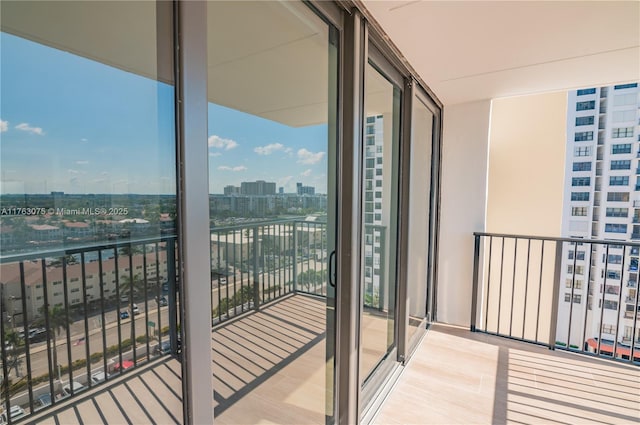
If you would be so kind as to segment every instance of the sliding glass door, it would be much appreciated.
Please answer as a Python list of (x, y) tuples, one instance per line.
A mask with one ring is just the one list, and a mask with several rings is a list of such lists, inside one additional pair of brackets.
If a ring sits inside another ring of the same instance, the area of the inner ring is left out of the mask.
[(398, 193), (401, 90), (399, 77), (371, 45), (369, 62), (365, 70), (364, 135), (361, 163), (363, 164), (361, 178), (363, 212), (361, 218), (362, 245), (360, 287), (360, 357), (359, 374), (363, 392), (363, 406), (377, 386), (368, 384), (376, 381), (375, 377), (385, 377), (388, 365), (395, 363), (395, 351), (397, 344), (397, 324), (396, 301), (397, 286), (396, 271), (398, 224)]
[(208, 3), (208, 119), (210, 230), (211, 250), (211, 292), (213, 336), (214, 417), (221, 423), (333, 423), (334, 332), (335, 282), (329, 279), (329, 262), (335, 250), (336, 209), (335, 204), (337, 112), (338, 31), (304, 2), (278, 1), (256, 2), (217, 1)]

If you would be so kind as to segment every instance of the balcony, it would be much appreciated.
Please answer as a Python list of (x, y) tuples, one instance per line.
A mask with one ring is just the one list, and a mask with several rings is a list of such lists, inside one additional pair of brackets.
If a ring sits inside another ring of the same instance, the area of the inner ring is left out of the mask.
[[(603, 338), (601, 329), (606, 324), (600, 312), (611, 311), (606, 315), (621, 316), (622, 305), (617, 301), (625, 278), (624, 273), (612, 273), (609, 268), (609, 283), (603, 292), (599, 283), (589, 282), (587, 286), (577, 284), (581, 277), (574, 272), (567, 272), (567, 265), (576, 265), (572, 253), (577, 250), (579, 258), (582, 249), (588, 256), (596, 249), (607, 252), (621, 246), (629, 248), (635, 246), (629, 242), (562, 238), (550, 238), (526, 236), (476, 233), (471, 329), (491, 334), (534, 343), (554, 349), (565, 350), (607, 358), (612, 358), (632, 364), (640, 364), (640, 348), (623, 344), (621, 334), (611, 341)], [(585, 318), (590, 310), (602, 322), (593, 324)], [(625, 317), (637, 309), (637, 300), (626, 306)], [(616, 298), (608, 298), (605, 294), (614, 294)], [(637, 265), (631, 265), (630, 269), (637, 270)]]
[[(434, 325), (418, 347), (416, 352), (372, 423), (498, 423), (515, 420), (526, 422), (547, 422), (562, 419), (568, 423), (578, 423), (584, 420), (584, 411), (606, 423), (633, 422), (637, 415), (637, 393), (640, 389), (640, 369), (617, 363), (609, 362), (479, 333), (448, 325)], [(214, 358), (215, 418), (220, 423), (254, 423), (265, 421), (276, 423), (322, 423), (324, 388), (308, 385), (311, 375), (325, 371), (308, 368), (324, 355), (323, 317), (325, 304), (305, 295), (293, 295), (266, 306), (263, 311), (250, 313), (215, 329), (212, 344)], [(181, 407), (178, 359), (164, 357), (158, 361), (111, 382), (107, 388), (95, 389), (34, 418), (38, 421), (64, 423), (74, 422), (93, 423), (103, 418), (109, 423), (181, 423)], [(282, 326), (289, 327), (299, 323), (296, 339), (282, 340)], [(430, 400), (437, 409), (427, 409), (417, 400)], [(286, 399), (287, 412), (276, 408)], [(608, 390), (612, 385), (620, 390), (615, 392)]]
[[(406, 421), (432, 414), (433, 421), (493, 423), (516, 418), (550, 420), (560, 414), (569, 422), (579, 421), (581, 408), (597, 409), (600, 420), (612, 422), (634, 418), (633, 392), (640, 379), (640, 369), (584, 356), (571, 356), (566, 350), (609, 359), (614, 351), (621, 362), (633, 358), (640, 362), (640, 348), (629, 350), (624, 342), (610, 344), (596, 334), (579, 344), (566, 343), (560, 328), (554, 338), (554, 320), (540, 307), (550, 284), (533, 270), (549, 268), (548, 259), (536, 252), (540, 238), (488, 236), (482, 244), (492, 252), (528, 253), (528, 288), (513, 286), (519, 275), (515, 268), (508, 265), (509, 255), (483, 257), (491, 275), (486, 282), (487, 304), (477, 302), (475, 332), (436, 323), (428, 333), (374, 422)], [(213, 330), (213, 384), (215, 395), (212, 405), (219, 423), (254, 423), (260, 420), (293, 423), (320, 423), (324, 421), (324, 386), (314, 383), (325, 371), (326, 341), (326, 240), (326, 224), (292, 220), (218, 228), (211, 230)], [(74, 255), (97, 260), (72, 265), (65, 255), (58, 265), (49, 258), (38, 258), (34, 264), (50, 273), (57, 268), (65, 268), (70, 279), (77, 268), (109, 270), (145, 262), (140, 280), (153, 284), (127, 286), (129, 308), (133, 301), (144, 307), (141, 315), (119, 320), (120, 293), (114, 294), (114, 305), (102, 301), (75, 317), (68, 336), (64, 331), (58, 341), (32, 341), (21, 355), (28, 375), (32, 378), (44, 371), (48, 378), (42, 385), (17, 388), (12, 381), (8, 406), (17, 405), (34, 414), (27, 417), (34, 422), (181, 423), (182, 411), (180, 351), (172, 307), (154, 301), (166, 297), (178, 305), (179, 290), (174, 298), (171, 288), (180, 289), (174, 272), (167, 264), (175, 263), (172, 237), (74, 249)], [(39, 411), (35, 405), (40, 394), (57, 392), (64, 382), (75, 381), (90, 387), (67, 398), (54, 397), (54, 405)], [(432, 409), (426, 414), (422, 405), (406, 408), (406, 398), (409, 393), (414, 397), (427, 397), (448, 409)], [(604, 390), (615, 376), (624, 376), (628, 391), (614, 395)], [(573, 370), (563, 374), (563, 388), (572, 383), (559, 400), (554, 379), (561, 370)], [(48, 368), (52, 347), (57, 351), (62, 368), (60, 379), (55, 369)], [(591, 252), (591, 241), (562, 240), (565, 245)], [(65, 351), (76, 361), (85, 357), (97, 360), (68, 369)], [(362, 362), (372, 368), (376, 360), (366, 354), (376, 348), (364, 344)], [(380, 308), (378, 296), (364, 294), (366, 308)], [(11, 259), (24, 269), (35, 261), (29, 255)], [(106, 369), (107, 382), (95, 383), (86, 378)], [(472, 397), (474, 409), (455, 409), (466, 397)], [(373, 316), (365, 318), (370, 328), (387, 325)], [(518, 299), (524, 299), (524, 320), (518, 321)], [(98, 324), (96, 317), (106, 317), (99, 324), (86, 335), (86, 323)], [(577, 397), (570, 392), (582, 393), (588, 385), (591, 397)], [(543, 240), (552, 259), (554, 251), (547, 246), (557, 240)], [(114, 341), (109, 356), (100, 353)], [(379, 239), (375, 245), (384, 250), (384, 239)], [(170, 326), (159, 333), (152, 332), (165, 324)], [(567, 400), (575, 400), (572, 410), (566, 407)], [(3, 365), (8, 374), (15, 363)], [(478, 282), (477, 295), (486, 287)], [(130, 332), (134, 343), (125, 343)], [(174, 344), (162, 350), (162, 342)], [(499, 257), (503, 264), (495, 269)], [(517, 241), (512, 247), (507, 240)]]
[[(426, 423), (439, 424), (448, 423), (484, 424), (509, 423), (582, 423), (595, 419), (610, 423), (636, 422), (638, 417), (637, 409), (640, 373), (638, 368), (571, 354), (484, 334), (470, 333), (464, 329), (436, 324), (427, 335), (374, 421), (377, 424)], [(425, 408), (424, 400), (428, 400), (432, 408)]]

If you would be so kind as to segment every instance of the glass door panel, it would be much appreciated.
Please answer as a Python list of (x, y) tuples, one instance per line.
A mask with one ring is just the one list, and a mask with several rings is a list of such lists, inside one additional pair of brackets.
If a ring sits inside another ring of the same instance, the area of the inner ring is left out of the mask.
[[(169, 2), (25, 2), (3, 1), (0, 6), (0, 140), (0, 288), (0, 410), (34, 412), (47, 400), (53, 405), (87, 387), (103, 386), (122, 373), (132, 373), (148, 361), (171, 351), (166, 342), (177, 338), (176, 273), (176, 174), (175, 97), (173, 53), (173, 5)], [(163, 403), (174, 413), (182, 410), (182, 390), (178, 387)]]
[(396, 267), (398, 184), (398, 151), (399, 143), (401, 91), (370, 62), (365, 70), (365, 112), (362, 186), (363, 190), (363, 209), (362, 222), (363, 248), (361, 260), (361, 291), (360, 378), (362, 385), (371, 377), (376, 369), (388, 356), (396, 346), (396, 313), (395, 309), (396, 285)]
[(215, 407), (214, 416), (223, 423), (333, 423), (334, 323), (335, 292), (328, 280), (328, 264), (335, 245), (335, 202), (338, 32), (303, 2), (279, 1), (260, 2), (215, 1), (208, 4), (208, 55), (209, 171), (211, 234), (211, 278)]
[(412, 122), (410, 176), (409, 223), (408, 246), (407, 280), (408, 312), (407, 340), (411, 347), (426, 328), (427, 306), (428, 269), (430, 225), (430, 195), (432, 167), (432, 141), (434, 116), (430, 109), (416, 96), (413, 101)]

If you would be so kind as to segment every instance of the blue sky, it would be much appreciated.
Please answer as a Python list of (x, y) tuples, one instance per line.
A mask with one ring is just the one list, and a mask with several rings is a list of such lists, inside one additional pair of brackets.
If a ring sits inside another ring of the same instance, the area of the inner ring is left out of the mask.
[[(0, 193), (48, 193), (52, 191), (71, 193), (175, 193), (175, 159), (173, 109), (174, 87), (1, 32), (0, 117)], [(316, 186), (318, 192), (326, 194), (327, 153), (327, 125), (294, 128), (210, 103), (208, 145), (210, 170), (209, 181), (211, 193), (222, 193), (224, 186), (258, 179), (275, 182), (289, 192), (293, 192), (297, 181)]]

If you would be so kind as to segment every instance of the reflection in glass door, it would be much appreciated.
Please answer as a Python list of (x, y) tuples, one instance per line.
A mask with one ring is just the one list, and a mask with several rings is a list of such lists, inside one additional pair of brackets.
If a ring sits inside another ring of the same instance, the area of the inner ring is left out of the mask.
[(398, 166), (400, 123), (400, 109), (401, 93), (400, 88), (383, 75), (373, 64), (368, 63), (365, 73), (365, 112), (362, 186), (363, 190), (363, 211), (362, 222), (363, 248), (361, 260), (362, 265), (360, 281), (362, 294), (361, 298), (360, 369), (359, 373), (361, 384), (366, 384), (374, 372), (396, 347), (396, 313), (395, 308), (396, 286), (396, 258), (398, 187)]
[(426, 323), (429, 317), (430, 310), (428, 291), (432, 284), (428, 268), (429, 264), (429, 251), (431, 236), (430, 204), (431, 200), (430, 191), (424, 188), (431, 188), (432, 172), (432, 148), (434, 115), (420, 97), (415, 96), (412, 103), (412, 122), (410, 173), (409, 220), (409, 226), (407, 256), (407, 307), (408, 317), (406, 330), (409, 347), (414, 346), (426, 328)]
[(211, 282), (213, 338), (214, 417), (221, 423), (333, 423), (334, 329), (335, 289), (329, 279), (329, 259), (335, 249), (335, 169), (337, 97), (338, 32), (303, 2), (280, 1), (256, 2), (215, 1), (208, 4), (208, 51), (209, 175), (211, 234)]

